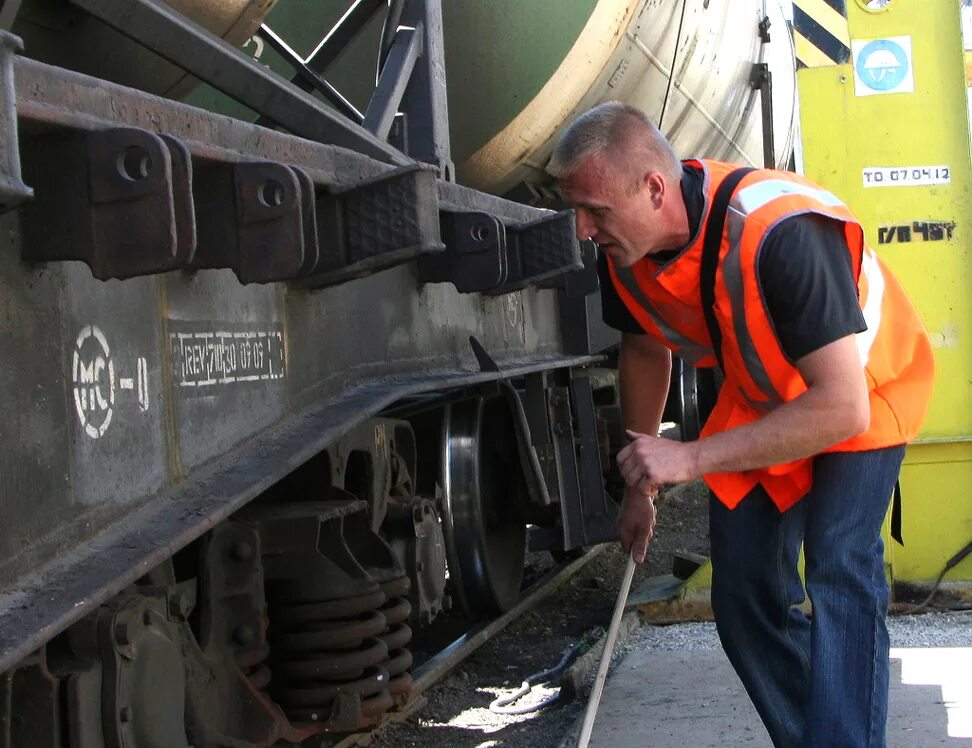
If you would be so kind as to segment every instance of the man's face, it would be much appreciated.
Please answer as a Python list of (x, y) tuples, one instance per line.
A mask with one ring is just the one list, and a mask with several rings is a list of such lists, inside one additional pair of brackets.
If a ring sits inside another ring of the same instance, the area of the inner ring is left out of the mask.
[(584, 161), (578, 169), (559, 183), (564, 199), (576, 210), (576, 229), (578, 238), (584, 240), (589, 238), (596, 242), (601, 250), (620, 266), (628, 267), (648, 254), (665, 248), (660, 217), (660, 201), (653, 198), (650, 177), (637, 180), (631, 176), (631, 170), (621, 168), (603, 154), (595, 154)]

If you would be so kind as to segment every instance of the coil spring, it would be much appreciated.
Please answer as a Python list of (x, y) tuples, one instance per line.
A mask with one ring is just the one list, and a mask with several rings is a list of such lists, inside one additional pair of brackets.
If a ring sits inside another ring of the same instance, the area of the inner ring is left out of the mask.
[[(327, 730), (344, 731), (358, 729), (376, 723), (386, 711), (406, 697), (412, 683), (406, 669), (411, 665), (411, 654), (402, 647), (411, 637), (411, 631), (404, 622), (410, 613), (407, 601), (400, 598), (389, 599), (388, 595), (407, 592), (409, 581), (406, 577), (384, 584), (376, 593), (317, 603), (293, 603), (277, 600), (272, 605), (272, 641), (274, 685), (271, 694), (292, 721), (322, 724)], [(395, 621), (390, 624), (385, 612)]]
[(379, 636), (388, 648), (388, 658), (380, 664), (388, 672), (389, 678), (388, 689), (395, 702), (400, 705), (407, 702), (412, 688), (412, 680), (409, 671), (413, 662), (412, 654), (406, 647), (412, 637), (412, 631), (407, 622), (411, 612), (411, 604), (403, 596), (408, 593), (410, 586), (409, 577), (401, 577), (379, 585), (388, 600), (379, 610), (387, 622), (387, 630)]

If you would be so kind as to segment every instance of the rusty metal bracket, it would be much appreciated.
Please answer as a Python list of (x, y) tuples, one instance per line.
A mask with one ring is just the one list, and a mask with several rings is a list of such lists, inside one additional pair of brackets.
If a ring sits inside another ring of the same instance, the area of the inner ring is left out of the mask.
[(199, 238), (199, 247), (193, 266), (199, 268), (232, 268), (242, 283), (277, 281), (295, 277), (305, 268), (305, 236), (304, 219), (309, 196), (302, 194), (301, 181), (294, 169), (281, 163), (267, 161), (230, 163), (211, 161), (199, 164), (195, 181), (194, 198), (198, 206), (197, 215)]
[(70, 130), (53, 131), (24, 143), (24, 166), (36, 190), (36, 198), (24, 211), (25, 240), (22, 258), (29, 261), (80, 260), (87, 263), (97, 279), (130, 277), (180, 268), (191, 260), (195, 246), (193, 208), (186, 187), (192, 183), (192, 169), (188, 151), (172, 137), (165, 138), (137, 128), (116, 128), (92, 131)]
[(481, 211), (443, 211), (440, 215), (440, 227), (447, 250), (437, 255), (421, 258), (418, 263), (419, 277), (422, 282), (452, 282), (461, 293), (481, 292), (498, 287), (507, 280), (508, 272), (505, 227), (497, 217)]
[(482, 211), (444, 211), (440, 218), (447, 251), (439, 256), (424, 258), (419, 262), (419, 279), (424, 282), (451, 282), (462, 293), (478, 292), (490, 294), (505, 294), (533, 285), (552, 286), (552, 280), (567, 273), (585, 268), (583, 258), (574, 234), (573, 211), (565, 211), (516, 225), (505, 225), (496, 217)]

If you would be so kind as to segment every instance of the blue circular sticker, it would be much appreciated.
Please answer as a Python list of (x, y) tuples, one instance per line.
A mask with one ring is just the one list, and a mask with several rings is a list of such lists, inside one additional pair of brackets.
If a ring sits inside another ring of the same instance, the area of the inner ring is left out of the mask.
[(905, 50), (896, 42), (884, 39), (870, 42), (861, 50), (856, 63), (856, 71), (859, 78), (866, 86), (877, 91), (887, 91), (895, 89), (902, 84), (908, 74), (909, 64)]

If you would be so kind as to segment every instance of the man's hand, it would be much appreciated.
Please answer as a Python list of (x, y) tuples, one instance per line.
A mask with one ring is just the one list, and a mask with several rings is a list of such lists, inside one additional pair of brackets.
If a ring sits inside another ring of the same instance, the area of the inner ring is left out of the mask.
[(620, 451), (617, 458), (618, 466), (628, 488), (645, 492), (655, 487), (688, 481), (698, 476), (696, 449), (694, 442), (683, 443), (650, 436), (628, 430), (626, 433), (633, 441)]
[(626, 552), (631, 552), (636, 562), (640, 564), (644, 562), (648, 545), (653, 535), (656, 522), (656, 509), (653, 501), (657, 495), (657, 491), (653, 489), (646, 494), (628, 487), (625, 492), (617, 523), (622, 546)]

